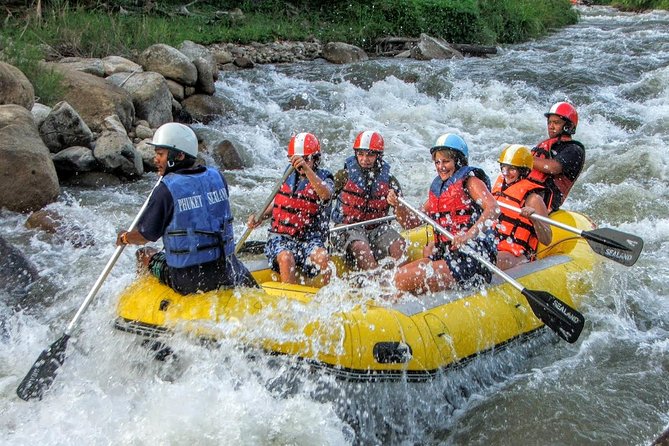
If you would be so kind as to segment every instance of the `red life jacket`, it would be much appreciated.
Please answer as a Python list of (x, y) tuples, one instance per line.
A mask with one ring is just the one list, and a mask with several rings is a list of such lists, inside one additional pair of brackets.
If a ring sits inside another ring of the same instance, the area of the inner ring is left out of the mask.
[(366, 177), (368, 172), (362, 171), (355, 157), (351, 157), (346, 160), (345, 166), (348, 176), (348, 180), (338, 195), (337, 208), (335, 212), (335, 222), (349, 224), (383, 217), (388, 214), (389, 206), (386, 199), (390, 186), (390, 167), (387, 163), (382, 162), (381, 168), (368, 189)]
[[(499, 217), (499, 224), (495, 227), (498, 240), (498, 250), (510, 252), (516, 256), (524, 255), (530, 258), (534, 257), (538, 244), (538, 240), (533, 224), (531, 220), (505, 208), (501, 208), (501, 213)], [(540, 192), (544, 187), (526, 179), (519, 180), (512, 184), (504, 187), (504, 178), (500, 174), (491, 192), (499, 202), (515, 206), (519, 208), (524, 207), (527, 197), (532, 193)]]
[[(557, 210), (566, 199), (569, 192), (575, 183), (562, 173), (557, 175), (552, 175), (533, 169), (528, 176), (527, 179), (546, 188), (546, 192), (544, 200), (549, 210)], [(532, 149), (532, 152), (535, 157), (543, 159), (553, 159), (553, 153), (560, 153), (562, 143), (572, 143), (584, 147), (581, 143), (572, 139), (564, 134), (557, 137), (545, 140)]]
[[(475, 168), (465, 166), (456, 171), (454, 175), (443, 182), (438, 175), (433, 181), (430, 187), (426, 210), (427, 214), (441, 226), (449, 232), (454, 235), (464, 232), (473, 225), (480, 215), (482, 211), (481, 207), (472, 199), (465, 188), (465, 182)], [(435, 241), (437, 245), (451, 242), (447, 237), (435, 230)]]
[(271, 232), (293, 236), (299, 236), (308, 228), (317, 222), (317, 217), (320, 210), (320, 200), (309, 180), (304, 178), (299, 182), (299, 175), (296, 171), (283, 183), (275, 198), (272, 213)]

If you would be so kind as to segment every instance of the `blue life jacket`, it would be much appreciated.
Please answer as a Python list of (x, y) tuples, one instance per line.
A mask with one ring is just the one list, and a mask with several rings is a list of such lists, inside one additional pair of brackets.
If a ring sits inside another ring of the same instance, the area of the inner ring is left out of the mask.
[(167, 227), (163, 239), (168, 267), (182, 268), (218, 260), (222, 255), (229, 256), (234, 252), (234, 244), (232, 222), (233, 218), (229, 202), (227, 183), (216, 169), (206, 168), (205, 172), (194, 174), (180, 174), (170, 173), (164, 177), (163, 182), (171, 193), (174, 203), (174, 212), (171, 221)]

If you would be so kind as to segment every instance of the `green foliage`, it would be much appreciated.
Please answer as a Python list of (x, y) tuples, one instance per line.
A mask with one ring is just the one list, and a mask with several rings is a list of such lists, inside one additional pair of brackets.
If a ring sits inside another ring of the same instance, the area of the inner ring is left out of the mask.
[(576, 11), (570, 7), (570, 0), (546, 0), (542, 1), (528, 0), (480, 0), (481, 14), (488, 25), (490, 32), (495, 36), (495, 40), (500, 43), (516, 43), (541, 36), (552, 29), (576, 23), (578, 19)]
[[(325, 41), (344, 41), (372, 50), (377, 38), (391, 36), (418, 37), (422, 32), (455, 43), (477, 43), (482, 44), (513, 43), (539, 36), (553, 28), (576, 22), (577, 16), (567, 0), (328, 0), (291, 0), (201, 1), (187, 3), (187, 13), (180, 9), (185, 3), (179, 0), (152, 1), (142, 0), (124, 0), (113, 2), (97, 0), (42, 0), (41, 17), (34, 8), (24, 9), (23, 14), (13, 14), (5, 19), (4, 33), (23, 45), (47, 43), (60, 55), (98, 57), (115, 54), (133, 58), (145, 48), (155, 43), (165, 43), (176, 47), (185, 39), (204, 44), (219, 42), (247, 43), (280, 40), (305, 40), (312, 37)], [(244, 12), (242, 17), (229, 12), (238, 7)]]
[(656, 9), (660, 9), (669, 10), (669, 0), (614, 0), (610, 2), (612, 6), (614, 6), (624, 10), (635, 11), (640, 11)]
[(46, 67), (40, 62), (44, 56), (41, 50), (37, 47), (33, 45), (29, 45), (17, 44), (8, 39), (0, 38), (1, 46), (4, 50), (0, 54), (0, 59), (16, 67), (24, 73), (33, 86), (35, 92), (36, 100), (40, 103), (51, 106), (56, 104), (60, 99), (62, 88), (62, 76), (56, 72)]

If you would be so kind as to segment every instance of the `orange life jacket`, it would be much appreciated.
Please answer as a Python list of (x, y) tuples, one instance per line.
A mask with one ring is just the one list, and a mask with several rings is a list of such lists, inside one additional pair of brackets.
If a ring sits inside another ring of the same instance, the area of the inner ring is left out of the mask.
[[(535, 229), (531, 220), (505, 208), (501, 208), (501, 213), (499, 217), (499, 224), (495, 227), (498, 240), (498, 250), (510, 252), (516, 256), (524, 255), (529, 258), (533, 258), (536, 252), (538, 240)], [(526, 179), (519, 180), (512, 184), (505, 187), (504, 178), (500, 175), (493, 187), (492, 192), (497, 201), (520, 208), (524, 207), (527, 197), (532, 193), (540, 192), (544, 187)]]

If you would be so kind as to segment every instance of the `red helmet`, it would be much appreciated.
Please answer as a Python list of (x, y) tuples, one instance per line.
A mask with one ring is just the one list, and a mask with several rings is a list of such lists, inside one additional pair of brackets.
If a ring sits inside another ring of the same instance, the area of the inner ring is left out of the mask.
[(357, 135), (353, 145), (353, 149), (368, 150), (378, 152), (383, 152), (384, 148), (384, 141), (382, 137), (378, 132), (372, 131), (363, 131)]
[(565, 132), (569, 134), (575, 133), (576, 128), (578, 124), (578, 114), (574, 106), (566, 102), (559, 102), (554, 104), (548, 112), (544, 114), (547, 119), (551, 115), (556, 115), (565, 120), (569, 124), (565, 126)]
[(316, 136), (310, 133), (300, 133), (292, 137), (288, 145), (288, 156), (291, 157), (294, 155), (303, 156), (308, 156), (320, 152), (320, 144)]

